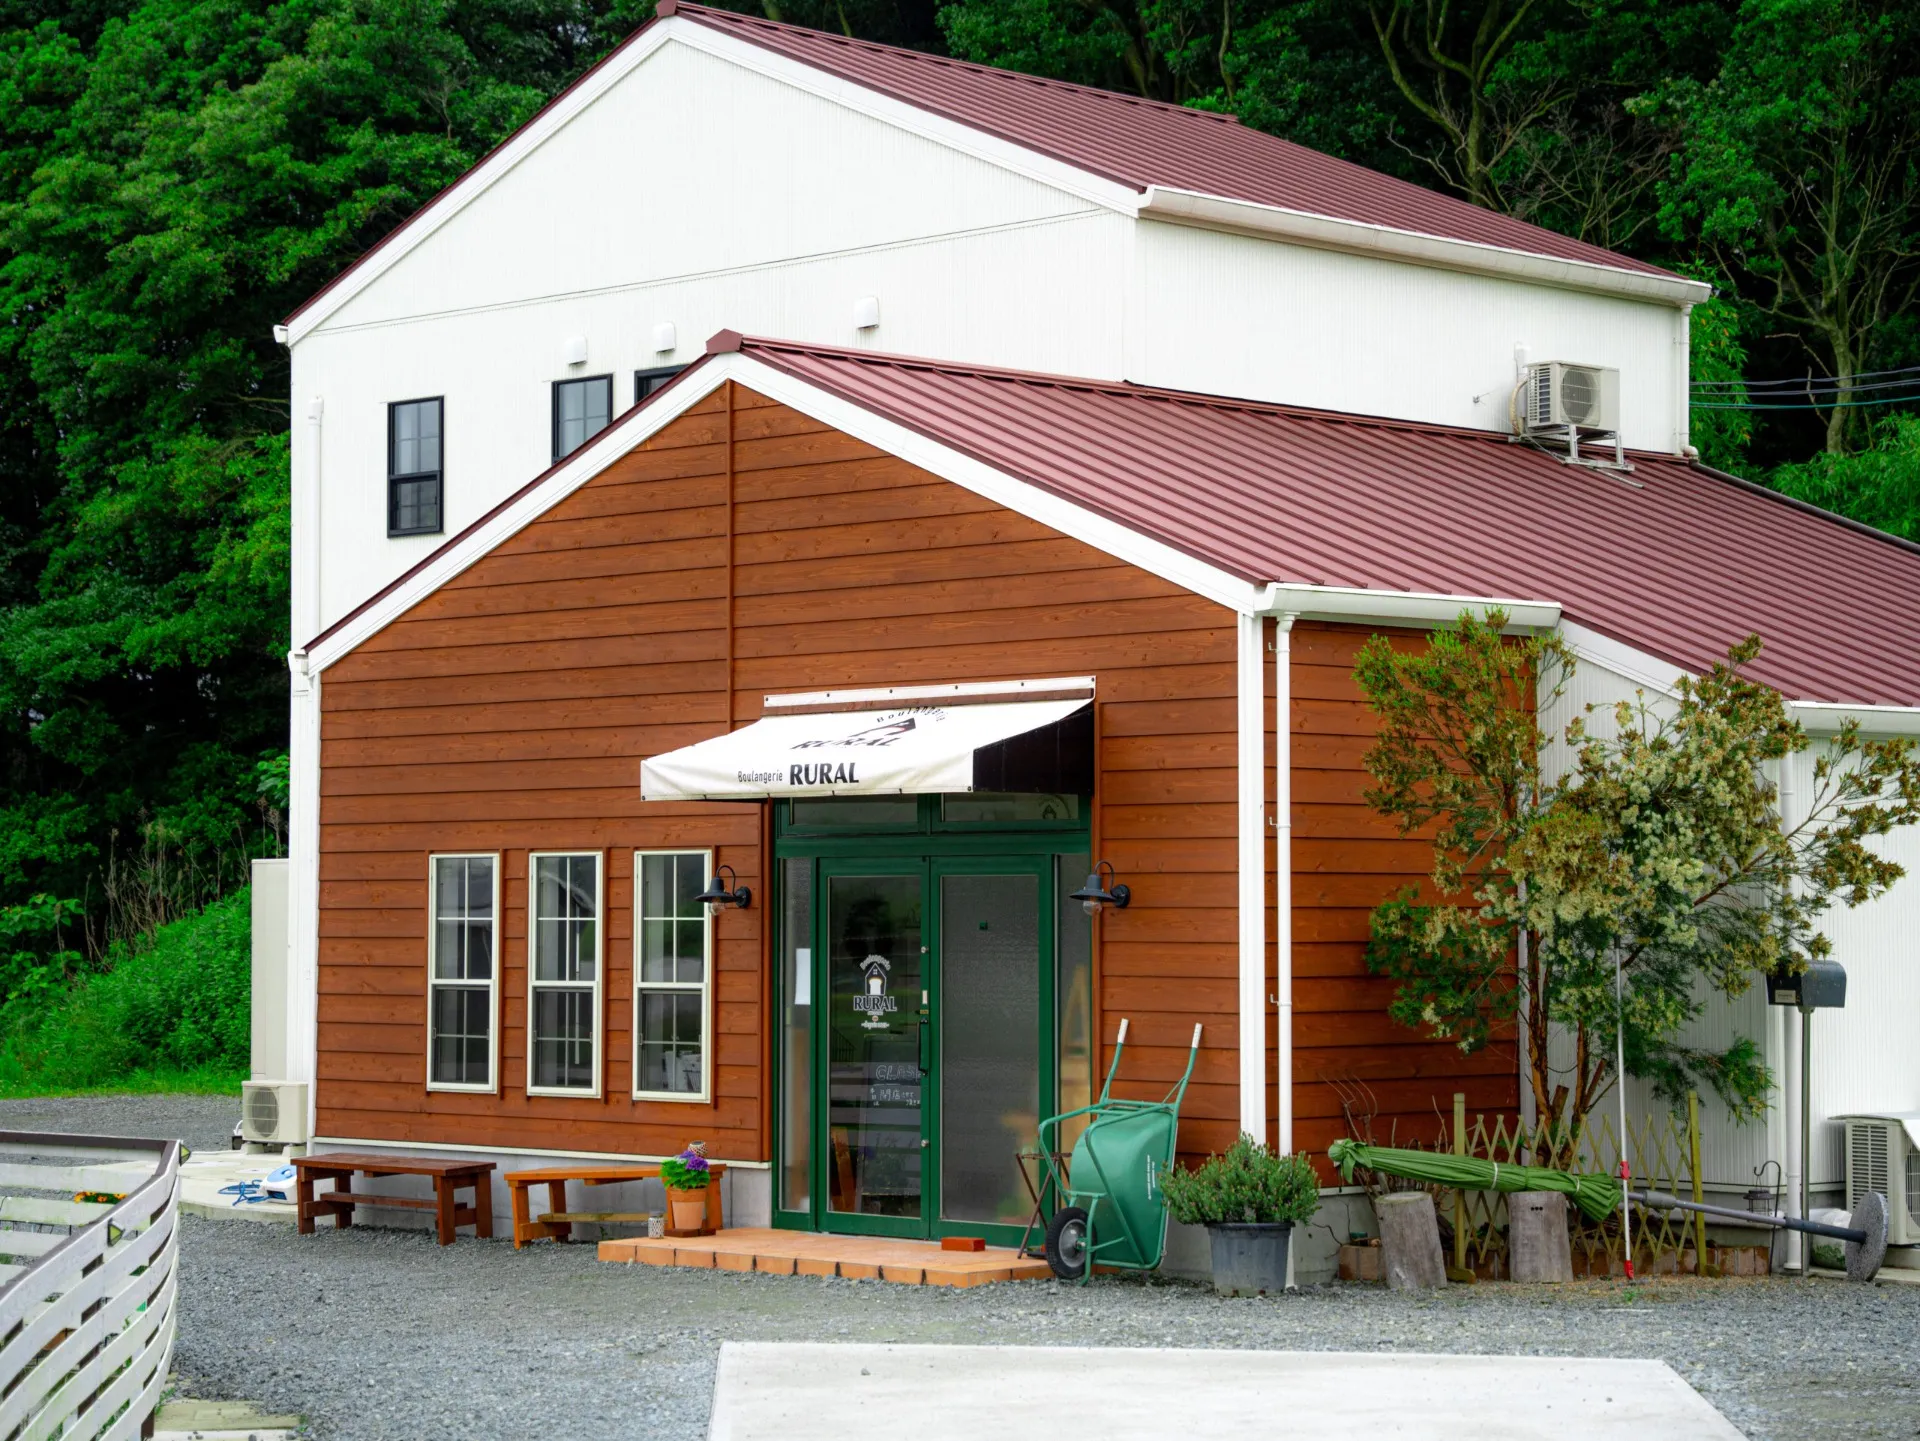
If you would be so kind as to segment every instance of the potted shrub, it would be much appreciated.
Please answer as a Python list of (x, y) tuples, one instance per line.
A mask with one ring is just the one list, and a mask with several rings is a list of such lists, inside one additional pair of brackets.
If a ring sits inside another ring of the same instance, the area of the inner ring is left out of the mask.
[(1319, 1181), (1305, 1155), (1276, 1156), (1244, 1132), (1225, 1155), (1212, 1155), (1195, 1170), (1172, 1169), (1159, 1178), (1164, 1201), (1172, 1220), (1207, 1226), (1211, 1245), (1214, 1286), (1220, 1295), (1246, 1295), (1279, 1292), (1285, 1289), (1291, 1229), (1311, 1218), (1319, 1206)]
[(707, 1211), (707, 1189), (713, 1180), (703, 1142), (693, 1142), (678, 1155), (667, 1159), (661, 1164), (661, 1179), (667, 1194), (672, 1229), (682, 1232), (696, 1232), (704, 1228)]

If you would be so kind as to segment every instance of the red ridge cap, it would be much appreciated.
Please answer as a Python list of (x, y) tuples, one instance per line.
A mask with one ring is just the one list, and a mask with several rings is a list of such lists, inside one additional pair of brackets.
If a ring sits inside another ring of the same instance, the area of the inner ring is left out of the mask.
[[(705, 354), (738, 353), (747, 339), (737, 330), (723, 328), (708, 339), (705, 348)], [(666, 4), (673, 0), (665, 0)]]

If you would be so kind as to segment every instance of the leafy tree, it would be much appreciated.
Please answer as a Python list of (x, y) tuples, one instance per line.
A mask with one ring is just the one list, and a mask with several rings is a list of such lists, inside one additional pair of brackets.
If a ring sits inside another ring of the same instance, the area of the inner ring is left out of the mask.
[(1813, 364), (1839, 381), (1826, 414), (1826, 449), (1838, 453), (1857, 431), (1855, 375), (1873, 368), (1880, 329), (1911, 306), (1920, 288), (1920, 12), (1903, 0), (1744, 0), (1723, 65), (1710, 83), (1679, 79), (1664, 87), (1664, 101), (1682, 121), (1687, 142), (1663, 191), (1662, 221), (1675, 239), (1696, 237), (1726, 273), (1747, 277), (1757, 303), (1774, 319), (1795, 328)]
[(1778, 467), (1769, 482), (1783, 493), (1861, 521), (1893, 535), (1920, 543), (1920, 415), (1904, 414), (1886, 420), (1875, 428), (1875, 445), (1853, 454), (1821, 453), (1804, 462)]
[[(1615, 1034), (1622, 1024), (1626, 1068), (1668, 1099), (1710, 1085), (1739, 1117), (1762, 1113), (1771, 1080), (1748, 1037), (1716, 1053), (1682, 1044), (1678, 1032), (1702, 1012), (1705, 992), (1738, 997), (1764, 972), (1800, 969), (1830, 948), (1817, 922), (1836, 902), (1852, 907), (1881, 893), (1904, 873), (1869, 842), (1920, 817), (1920, 762), (1908, 740), (1864, 740), (1851, 722), (1817, 752), (1807, 814), (1783, 826), (1765, 770), (1813, 745), (1776, 691), (1741, 674), (1761, 643), (1749, 638), (1699, 680), (1683, 680), (1671, 707), (1639, 699), (1614, 708), (1609, 736), (1576, 717), (1565, 733), (1575, 761), (1558, 780), (1544, 775), (1534, 706), (1561, 697), (1575, 661), (1558, 637), (1504, 638), (1504, 615), (1479, 619), (1467, 614), (1418, 650), (1376, 636), (1361, 652), (1355, 675), (1379, 719), (1378, 739), (1366, 757), (1369, 802), (1407, 833), (1432, 833), (1436, 853), (1429, 891), (1410, 888), (1373, 911), (1369, 965), (1400, 982), (1391, 1009), (1395, 1018), (1474, 1052), (1519, 1027), (1526, 1037), (1532, 1100), (1541, 1119), (1578, 1126), (1614, 1082)], [(1559, 1084), (1549, 1060), (1556, 1032), (1572, 1047), (1570, 1085)], [(1615, 1003), (1615, 965), (1624, 981), (1624, 1001)]]

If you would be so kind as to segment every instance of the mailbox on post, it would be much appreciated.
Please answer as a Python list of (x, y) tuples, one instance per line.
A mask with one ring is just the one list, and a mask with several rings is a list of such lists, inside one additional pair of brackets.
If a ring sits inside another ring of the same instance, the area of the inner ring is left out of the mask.
[(1829, 958), (1821, 958), (1810, 962), (1805, 971), (1800, 973), (1774, 972), (1767, 977), (1769, 1004), (1794, 1007), (1804, 1010), (1845, 1007), (1847, 979), (1843, 965)]
[[(1844, 1008), (1846, 997), (1846, 972), (1840, 963), (1827, 957), (1811, 960), (1804, 971), (1797, 974), (1782, 971), (1769, 974), (1767, 979), (1769, 1004), (1796, 1007), (1802, 1015), (1800, 1163), (1799, 1216), (1804, 1221), (1808, 1217), (1811, 1128), (1811, 1019), (1815, 1009)], [(1810, 1250), (1803, 1250), (1801, 1275), (1811, 1276)]]

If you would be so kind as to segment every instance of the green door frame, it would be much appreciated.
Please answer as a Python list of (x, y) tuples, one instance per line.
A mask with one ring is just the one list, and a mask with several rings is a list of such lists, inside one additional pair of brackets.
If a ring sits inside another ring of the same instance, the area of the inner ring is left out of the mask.
[[(810, 1007), (811, 1092), (807, 1210), (783, 1210), (777, 1174), (772, 1221), (784, 1229), (920, 1238), (956, 1234), (979, 1235), (1002, 1245), (1018, 1242), (1020, 1226), (941, 1220), (939, 1117), (942, 1038), (939, 1024), (941, 879), (948, 875), (1034, 874), (1038, 881), (1040, 1110), (1043, 1117), (1055, 1107), (1058, 1087), (1056, 881), (1059, 856), (1087, 853), (1086, 825), (937, 829), (927, 823), (934, 810), (923, 803), (921, 824), (914, 829), (856, 835), (843, 833), (783, 834), (776, 841), (774, 874), (785, 883), (787, 859), (811, 861), (811, 993), (818, 1002)], [(930, 1066), (921, 1083), (923, 1157), (920, 1218), (866, 1216), (830, 1210), (825, 1182), (832, 1164), (829, 1089), (830, 961), (828, 883), (835, 876), (916, 874), (922, 882), (922, 985), (927, 993), (931, 1040)], [(775, 985), (775, 1061), (768, 1085), (785, 1085), (784, 1035), (777, 1021), (783, 998)], [(783, 896), (769, 896), (769, 910), (786, 915)], [(778, 1172), (786, 1138), (776, 1133), (774, 1153)], [(776, 1095), (774, 1115), (784, 1119), (786, 1108)], [(782, 937), (775, 953), (786, 955), (790, 938)], [(937, 808), (938, 797), (922, 798)]]

